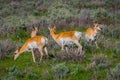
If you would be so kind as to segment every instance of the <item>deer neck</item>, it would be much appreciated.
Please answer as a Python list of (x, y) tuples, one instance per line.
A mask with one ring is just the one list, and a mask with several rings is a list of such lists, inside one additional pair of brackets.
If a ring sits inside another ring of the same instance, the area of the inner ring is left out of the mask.
[(93, 29), (95, 34), (97, 34), (98, 31), (94, 28), (95, 29)]
[(20, 54), (27, 50), (27, 46), (28, 48), (27, 43), (25, 43), (22, 47), (18, 49), (18, 53)]
[(56, 40), (58, 36), (59, 35), (54, 32), (51, 32), (51, 36), (52, 36), (54, 40)]

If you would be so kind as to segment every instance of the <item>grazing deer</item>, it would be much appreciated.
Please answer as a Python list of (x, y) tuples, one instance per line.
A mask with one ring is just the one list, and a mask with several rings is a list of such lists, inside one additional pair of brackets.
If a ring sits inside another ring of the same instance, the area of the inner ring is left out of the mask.
[(85, 33), (85, 38), (88, 42), (92, 42), (93, 44), (93, 41), (98, 49), (97, 41), (96, 41), (98, 34), (102, 27), (98, 24), (94, 24), (94, 27), (92, 28), (88, 28)]
[(48, 28), (52, 37), (58, 44), (59, 45), (61, 46), (61, 50), (64, 50), (64, 47), (65, 47), (67, 52), (68, 52), (67, 47), (66, 48), (65, 46), (68, 45), (66, 46), (71, 45), (75, 43), (78, 47), (78, 50), (79, 48), (82, 52), (82, 47), (79, 42), (82, 36), (82, 33), (77, 31), (72, 31), (64, 32), (57, 34), (55, 30), (55, 25), (54, 28)]
[(15, 51), (14, 60), (16, 60), (20, 54), (21, 54), (26, 51), (31, 51), (32, 53), (33, 60), (35, 63), (35, 58), (33, 49), (36, 48), (38, 49), (41, 55), (40, 60), (41, 62), (43, 55), (43, 50), (42, 52), (43, 48), (45, 52), (48, 57), (48, 53), (46, 45), (47, 45), (48, 41), (48, 39), (46, 37), (42, 36), (36, 36), (28, 39), (27, 40), (23, 46), (17, 50)]
[(33, 30), (34, 29), (31, 33), (31, 37), (35, 37), (36, 36), (38, 32), (38, 28), (33, 26)]

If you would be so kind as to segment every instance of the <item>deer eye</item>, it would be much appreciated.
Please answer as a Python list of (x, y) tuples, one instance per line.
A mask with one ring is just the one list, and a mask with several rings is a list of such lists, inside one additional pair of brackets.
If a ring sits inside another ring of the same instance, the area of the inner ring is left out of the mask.
[(14, 53), (15, 56), (17, 53)]

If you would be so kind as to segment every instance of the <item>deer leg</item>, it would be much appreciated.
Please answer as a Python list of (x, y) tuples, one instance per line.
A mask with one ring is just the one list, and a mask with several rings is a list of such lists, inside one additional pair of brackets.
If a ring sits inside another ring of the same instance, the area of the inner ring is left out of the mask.
[(44, 50), (48, 58), (48, 54), (47, 47), (44, 47)]
[(67, 54), (68, 52), (68, 47), (67, 46), (65, 47)]
[(95, 44), (97, 48), (99, 48), (96, 40), (95, 43)]
[(78, 47), (78, 49), (82, 50), (82, 47), (78, 41), (75, 41), (75, 43)]
[(61, 50), (64, 50), (64, 44), (62, 40), (62, 46)]
[(35, 59), (34, 50), (32, 48), (32, 53), (33, 61), (36, 62)]
[(41, 55), (40, 60), (41, 62), (43, 55), (42, 48), (39, 48), (39, 51)]

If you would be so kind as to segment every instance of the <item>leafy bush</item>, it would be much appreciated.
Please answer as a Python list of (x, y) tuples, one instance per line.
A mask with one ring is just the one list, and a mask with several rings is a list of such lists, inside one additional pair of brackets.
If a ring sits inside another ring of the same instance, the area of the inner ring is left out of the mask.
[(37, 74), (33, 73), (34, 72), (30, 72), (26, 75), (26, 79), (37, 79)]
[(6, 6), (6, 7), (2, 9), (0, 15), (2, 15), (3, 17), (7, 17), (6, 16), (14, 14), (13, 8), (9, 7), (11, 6)]
[(87, 66), (87, 70), (91, 70), (100, 69), (110, 68), (108, 67), (112, 64), (110, 62), (106, 60), (106, 56), (103, 54), (99, 54), (101, 55), (95, 55), (92, 59), (92, 63), (91, 63)]
[[(8, 68), (7, 71), (8, 72), (7, 75), (3, 76), (5, 77), (0, 78), (0, 79), (5, 80), (17, 80), (19, 77), (20, 79), (24, 78), (28, 80), (29, 78), (29, 80), (32, 79), (37, 79), (37, 74), (33, 73), (31, 70), (32, 69), (28, 67), (27, 69), (23, 70), (23, 71), (18, 68), (18, 67), (14, 65), (14, 66)], [(29, 68), (30, 70), (28, 70)]]
[[(89, 9), (81, 9), (79, 14), (78, 15), (75, 20), (77, 20), (75, 22), (75, 26), (85, 26), (85, 25), (93, 23), (92, 22), (91, 13), (93, 12)], [(89, 25), (89, 26), (90, 26), (91, 25)]]
[(113, 70), (108, 71), (107, 76), (108, 80), (120, 80), (120, 63), (118, 63), (115, 68), (111, 69)]
[(0, 79), (5, 80), (17, 80), (17, 77), (23, 77), (25, 75), (17, 68), (19, 67), (14, 66), (9, 68), (8, 69), (8, 74), (4, 77)]
[[(59, 49), (60, 47), (54, 40), (50, 34), (48, 37), (49, 42), (48, 47), (48, 51), (49, 49), (50, 51), (51, 49), (54, 54), (54, 51)], [(53, 50), (52, 49), (55, 49)]]
[(75, 17), (75, 15), (76, 15), (78, 10), (75, 8), (73, 8), (66, 4), (62, 1), (57, 1), (53, 3), (48, 9), (48, 16), (52, 21), (57, 22), (62, 19), (66, 19), (71, 17)]
[(64, 77), (68, 75), (69, 69), (66, 65), (65, 63), (60, 63), (58, 64), (53, 66), (52, 68), (52, 72), (54, 76), (53, 76), (55, 80), (64, 78)]
[(51, 23), (49, 19), (50, 18), (48, 18), (44, 16), (43, 16), (37, 20), (37, 24), (39, 24), (39, 27), (40, 29), (50, 25)]
[[(120, 0), (105, 0), (106, 6), (107, 7), (111, 8), (109, 7), (119, 9), (120, 8), (119, 3), (120, 5)], [(114, 2), (113, 3), (113, 1), (114, 1)]]
[[(75, 68), (72, 67), (70, 74), (75, 76), (83, 71), (83, 69), (81, 65), (79, 64), (74, 67)], [(73, 70), (72, 71), (72, 69), (73, 69)]]
[(115, 58), (119, 58), (120, 56), (120, 43), (118, 42), (116, 43), (115, 44), (113, 50), (112, 57)]
[(85, 58), (86, 57), (84, 53), (86, 52), (82, 51), (82, 53), (80, 50), (76, 49), (72, 48), (74, 49), (69, 49), (68, 52), (64, 51), (61, 51), (56, 54), (56, 58), (59, 60), (63, 60), (61, 61), (67, 60), (78, 61), (83, 62)]
[(120, 52), (120, 48), (119, 50), (120, 46), (120, 43), (116, 43), (115, 50), (117, 55), (118, 54), (119, 56)]
[[(2, 26), (0, 27), (0, 34), (1, 36), (9, 35), (9, 34), (17, 34), (19, 30), (23, 29), (23, 28), (26, 28), (26, 31), (28, 31), (31, 27), (30, 27), (32, 25), (30, 24), (29, 18), (32, 18), (29, 16), (26, 19), (25, 17), (10, 16), (5, 18), (1, 18), (1, 20), (0, 20), (0, 25)], [(24, 30), (25, 30), (25, 29)]]
[(8, 55), (12, 53), (13, 53), (14, 50), (16, 46), (15, 43), (13, 43), (11, 39), (6, 39), (8, 40), (1, 40), (0, 43), (0, 59), (5, 59), (7, 56)]
[[(91, 10), (91, 18), (93, 21), (97, 21), (101, 23), (108, 24), (112, 23), (115, 19), (114, 18), (114, 14), (108, 13), (108, 10), (103, 8), (98, 8), (94, 10)], [(106, 21), (106, 22), (105, 23), (105, 21)]]
[(120, 37), (119, 33), (120, 35), (120, 27), (116, 27), (120, 25), (110, 25), (106, 27), (104, 27), (104, 28), (101, 32), (104, 36), (108, 37), (115, 38), (119, 39)]

